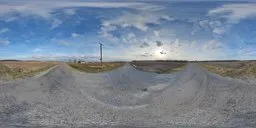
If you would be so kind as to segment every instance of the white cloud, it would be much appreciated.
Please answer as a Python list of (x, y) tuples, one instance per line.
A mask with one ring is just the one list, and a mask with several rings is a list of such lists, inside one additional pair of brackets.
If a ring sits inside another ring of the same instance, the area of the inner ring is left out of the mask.
[(18, 19), (19, 18), (15, 17), (11, 16), (13, 17), (6, 17), (4, 21), (6, 22), (10, 22), (14, 21)]
[(101, 31), (99, 32), (101, 36), (111, 41), (115, 41), (119, 39), (115, 37), (110, 33), (108, 33), (117, 29), (117, 27), (115, 26), (108, 26), (106, 27), (101, 27)]
[[(161, 25), (161, 21), (164, 20), (174, 20), (167, 15), (159, 13), (155, 13), (151, 12), (151, 13), (142, 11), (142, 12), (133, 13), (127, 12), (122, 14), (121, 16), (117, 17), (107, 20), (103, 20), (100, 34), (101, 36), (106, 38), (112, 41), (116, 41), (119, 39), (114, 36), (110, 33), (120, 28), (126, 28), (130, 27), (135, 28), (141, 31), (141, 32), (148, 33), (149, 28), (148, 24), (152, 24)], [(159, 33), (161, 32), (156, 31), (154, 32), (155, 36), (159, 36)], [(123, 40), (127, 40), (127, 39), (131, 42), (133, 42), (129, 39), (129, 35), (128, 38)], [(135, 41), (137, 40), (132, 40)]]
[(147, 43), (145, 42), (141, 44), (140, 47), (141, 48), (145, 48), (151, 46)]
[(254, 51), (252, 48), (244, 48), (239, 51), (241, 55), (253, 55)]
[[(128, 27), (133, 27), (138, 29), (142, 31), (147, 31), (148, 27), (147, 24), (160, 24), (160, 20), (164, 18), (162, 17), (167, 15), (156, 14), (148, 13), (125, 13), (119, 17), (109, 20), (104, 20), (102, 24), (105, 27), (113, 26), (125, 28)], [(170, 20), (167, 18), (165, 18), (165, 20)]]
[[(139, 47), (144, 43), (133, 44), (128, 46), (122, 47), (124, 46), (116, 47), (115, 46), (115, 50), (111, 49), (104, 49), (104, 60), (131, 60), (135, 59), (139, 60), (150, 59), (179, 59), (184, 60), (182, 59), (193, 60), (204, 60), (217, 59), (221, 56), (225, 56), (225, 52), (224, 52), (220, 50), (219, 49), (217, 53), (216, 50), (210, 50), (208, 49), (204, 50), (200, 50), (204, 45), (200, 46), (202, 45), (196, 41), (194, 41), (190, 43), (184, 40), (180, 39), (177, 38), (173, 40), (173, 43), (164, 43), (163, 47), (158, 47), (154, 44), (157, 43), (150, 38), (146, 38), (144, 39), (138, 38), (139, 42), (141, 42), (146, 41), (144, 49)], [(99, 58), (98, 51), (92, 53), (86, 54), (85, 53), (77, 54), (69, 53), (71, 54), (57, 54), (55, 53), (51, 55), (34, 55), (30, 58), (34, 59), (59, 60), (79, 59), (92, 60), (98, 60)], [(217, 41), (215, 41), (211, 40), (209, 44), (220, 43)], [(168, 42), (168, 39), (162, 39), (161, 42)], [(218, 45), (216, 46), (211, 46), (214, 47), (218, 47)], [(208, 48), (212, 49), (209, 45)], [(66, 42), (67, 44), (67, 41), (63, 41)]]
[(130, 32), (127, 37), (127, 39), (131, 40), (132, 39), (136, 37), (136, 35), (134, 33)]
[[(223, 25), (222, 22), (221, 22), (217, 20), (201, 20), (203, 21), (199, 21), (198, 25), (199, 23), (199, 27), (200, 25), (203, 29), (207, 30), (211, 30), (213, 34), (219, 35), (223, 35), (227, 30), (226, 29), (230, 26), (226, 25)], [(196, 27), (191, 33), (191, 35), (195, 35), (195, 33), (199, 31)]]
[(54, 29), (61, 25), (63, 22), (62, 21), (57, 19), (53, 19), (51, 26), (51, 29)]
[(41, 52), (43, 50), (39, 48), (36, 48), (31, 51), (36, 52)]
[(10, 43), (10, 41), (5, 39), (0, 39), (0, 45), (9, 45)]
[(213, 21), (209, 21), (209, 26), (212, 28), (212, 32), (215, 34), (222, 35), (227, 31), (228, 25), (223, 25), (222, 22), (221, 22), (217, 20)]
[(155, 36), (159, 37), (160, 33), (159, 31), (153, 31)]
[(164, 15), (160, 17), (165, 20), (171, 21), (175, 20), (175, 18), (167, 15)]
[(220, 21), (216, 20), (212, 21), (209, 21), (209, 24), (211, 28), (213, 28), (220, 27), (222, 24)]
[(80, 34), (74, 33), (73, 33), (70, 35), (74, 38), (76, 38), (80, 36)]
[[(0, 6), (0, 15), (16, 12), (20, 13), (24, 15), (36, 15), (47, 18), (52, 16), (51, 13), (55, 11), (57, 9), (65, 8), (80, 7), (88, 7), (107, 8), (128, 8), (144, 10), (155, 10), (163, 8), (158, 6), (146, 3), (132, 2), (93, 2), (73, 1), (64, 1), (56, 0), (52, 0), (50, 1), (20, 1), (16, 2), (10, 1), (6, 1), (4, 5), (3, 2)], [(68, 13), (70, 14), (74, 13), (74, 12), (69, 10)]]
[(199, 30), (200, 29), (197, 28), (193, 29), (190, 33), (191, 35), (195, 35)]
[(197, 41), (195, 40), (191, 42), (190, 47), (193, 48), (197, 45)]
[(206, 42), (203, 46), (203, 50), (218, 50), (224, 48), (224, 46), (220, 41), (216, 40), (210, 40)]
[(180, 40), (179, 39), (175, 39), (174, 44), (175, 47), (179, 47), (180, 45)]
[(2, 34), (10, 31), (11, 30), (7, 28), (3, 28), (0, 30), (0, 34)]
[(98, 56), (85, 54), (77, 54), (71, 53), (73, 54), (59, 53), (56, 53), (52, 54), (47, 54), (49, 55), (41, 54), (37, 54), (28, 56), (24, 56), (22, 57), (24, 61), (25, 60), (60, 60), (69, 61), (69, 60), (73, 61), (74, 59), (79, 60), (95, 60), (99, 58)]
[(151, 21), (150, 22), (148, 17), (147, 19), (147, 17), (134, 14), (128, 14), (128, 13), (124, 15), (115, 19), (103, 21), (104, 28), (105, 27), (114, 26), (126, 28), (127, 27), (134, 27), (143, 31), (146, 31), (147, 30), (147, 26), (145, 24), (149, 22), (156, 23), (156, 20)]
[(229, 19), (229, 22), (234, 23), (238, 23), (240, 20), (255, 16), (256, 16), (256, 4), (254, 3), (239, 3), (235, 4), (227, 4), (215, 9), (209, 11), (208, 14), (211, 15), (221, 15), (219, 16), (225, 17)]
[[(102, 30), (106, 30), (104, 34), (108, 35), (110, 37), (115, 39), (118, 45), (126, 48), (121, 51), (116, 51), (116, 53), (120, 53), (126, 57), (126, 59), (171, 59), (176, 59), (199, 60), (208, 60), (215, 59), (224, 58), (228, 55), (225, 53), (225, 49), (224, 45), (220, 41), (216, 40), (211, 40), (204, 42), (200, 39), (193, 41), (186, 39), (180, 38), (178, 34), (173, 30), (161, 23), (161, 15), (165, 15), (165, 13), (149, 14), (147, 18), (148, 19), (141, 28), (146, 27), (148, 28), (144, 31), (138, 28), (140, 30), (136, 36), (129, 36), (130, 30), (128, 29), (123, 34), (122, 30), (122, 36), (118, 38), (110, 34), (114, 31), (119, 30), (119, 28), (123, 28), (130, 27), (136, 28), (135, 24), (139, 22), (134, 21), (129, 14), (127, 20), (124, 20), (127, 13), (123, 15), (106, 21), (101, 25), (103, 25)], [(200, 30), (205, 29), (217, 35), (225, 33), (226, 28), (220, 21), (214, 20), (204, 20), (201, 22), (195, 22), (195, 26)], [(157, 29), (153, 28), (153, 29), (147, 26), (148, 22), (151, 16), (155, 16), (154, 23), (158, 26)], [(133, 18), (138, 20), (137, 16), (144, 16), (147, 14), (142, 12), (142, 13), (133, 14), (135, 18)], [(164, 42), (161, 47), (157, 47), (156, 41)], [(121, 23), (119, 20), (120, 17), (123, 18)], [(161, 54), (163, 58), (159, 58), (159, 54)], [(124, 44), (129, 44), (130, 45), (121, 45)], [(214, 34), (210, 36), (215, 36)]]
[(54, 40), (59, 44), (65, 46), (71, 46), (72, 42), (65, 40)]
[(221, 35), (225, 33), (225, 29), (221, 28), (214, 28), (213, 31), (213, 33)]
[(201, 20), (203, 21), (199, 21), (199, 25), (203, 28), (207, 28), (209, 25), (209, 20)]
[[(125, 59), (130, 60), (135, 59), (139, 60), (150, 59), (165, 59), (192, 60), (212, 60), (216, 59), (225, 58), (226, 57), (226, 53), (219, 41), (213, 40), (209, 41), (204, 44), (202, 44), (196, 41), (188, 42), (188, 41), (177, 38), (172, 41), (172, 43), (166, 43), (161, 47), (157, 47), (152, 40), (148, 38), (147, 47), (142, 48), (138, 47), (141, 45), (136, 45), (130, 46), (120, 50), (122, 52), (116, 51), (114, 52), (119, 53), (123, 53), (120, 55), (124, 55)], [(162, 39), (161, 41), (163, 42), (167, 42), (170, 40), (166, 39)], [(161, 54), (161, 57), (159, 57), (159, 54)]]
[[(5, 16), (9, 14), (16, 13), (18, 13), (24, 16), (33, 15), (39, 16), (48, 20), (52, 22), (51, 30), (59, 26), (64, 21), (56, 20), (54, 17), (53, 11), (54, 12), (59, 9), (67, 9), (63, 12), (68, 15), (73, 15), (76, 13), (75, 9), (71, 9), (73, 8), (80, 7), (86, 7), (107, 8), (128, 8), (140, 10), (148, 10), (146, 11), (158, 10), (162, 8), (162, 7), (155, 5), (146, 3), (132, 2), (95, 2), (75, 1), (62, 1), (58, 0), (44, 1), (32, 1), (28, 0), (20, 1), (8, 1), (6, 0), (5, 2), (0, 4), (0, 16)], [(7, 22), (10, 22), (17, 19), (17, 17), (13, 17), (9, 19), (4, 20)]]
[(63, 12), (65, 12), (65, 14), (71, 15), (75, 15), (76, 14), (76, 10), (74, 9), (67, 9)]

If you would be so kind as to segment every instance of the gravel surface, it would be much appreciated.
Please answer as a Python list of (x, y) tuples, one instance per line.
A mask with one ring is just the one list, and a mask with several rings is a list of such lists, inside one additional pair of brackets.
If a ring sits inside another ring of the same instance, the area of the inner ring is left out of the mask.
[(113, 71), (105, 73), (84, 73), (73, 70), (65, 64), (60, 64), (54, 69), (45, 75), (38, 78), (33, 78), (21, 81), (14, 81), (0, 84), (0, 127), (11, 127), (9, 128), (24, 127), (84, 127), (115, 128), (153, 127), (162, 128), (172, 127), (176, 128), (193, 127), (197, 128), (200, 127), (252, 127), (256, 126), (256, 84), (253, 82), (246, 82), (242, 80), (222, 77), (209, 72), (195, 64), (191, 63), (182, 71), (170, 74), (159, 74), (135, 70), (129, 63)]

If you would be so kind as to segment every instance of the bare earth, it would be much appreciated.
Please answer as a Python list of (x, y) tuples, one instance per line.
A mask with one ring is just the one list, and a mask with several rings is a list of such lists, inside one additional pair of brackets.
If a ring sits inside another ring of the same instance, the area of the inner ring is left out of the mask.
[(187, 63), (188, 62), (178, 61), (134, 61), (131, 63), (136, 69), (149, 72), (155, 72), (161, 74), (170, 73), (183, 70), (185, 66)]
[(68, 63), (68, 65), (80, 71), (86, 72), (93, 73), (105, 72), (113, 70), (123, 65), (125, 63), (123, 62), (105, 62), (101, 63), (97, 62), (90, 62), (86, 63)]
[(252, 127), (256, 126), (256, 83), (249, 83), (242, 80), (224, 77), (209, 72), (205, 69), (200, 67), (198, 64), (190, 63), (181, 71), (168, 74), (159, 74), (137, 70), (129, 64), (127, 64), (115, 70), (103, 73), (85, 73), (73, 70), (63, 63), (44, 76), (37, 78), (0, 84), (0, 127), (8, 128), (25, 127), (100, 127), (128, 128), (139, 127), (155, 127), (160, 128), (171, 127), (175, 128), (180, 127), (244, 127)]

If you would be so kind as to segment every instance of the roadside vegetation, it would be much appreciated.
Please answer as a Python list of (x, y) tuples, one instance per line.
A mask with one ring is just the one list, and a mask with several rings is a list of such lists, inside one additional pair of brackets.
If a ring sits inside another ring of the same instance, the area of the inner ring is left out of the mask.
[(58, 63), (56, 62), (46, 62), (22, 61), (0, 61), (0, 80), (4, 80), (20, 79), (28, 77), (31, 77), (54, 66)]
[(256, 61), (238, 61), (234, 62), (214, 62), (200, 63), (200, 65), (201, 65), (210, 71), (220, 75), (222, 76), (226, 76), (234, 78), (256, 78)]
[(98, 62), (94, 62), (80, 63), (70, 63), (72, 62), (68, 63), (68, 65), (72, 66), (71, 67), (83, 72), (94, 73), (103, 72), (110, 71), (122, 66), (123, 64), (124, 66), (124, 62), (103, 62), (102, 64)]

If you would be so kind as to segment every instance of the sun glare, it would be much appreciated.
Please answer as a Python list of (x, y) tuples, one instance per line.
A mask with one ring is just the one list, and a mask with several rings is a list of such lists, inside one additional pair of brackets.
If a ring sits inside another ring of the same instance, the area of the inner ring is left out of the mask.
[(165, 59), (166, 58), (166, 54), (167, 54), (165, 50), (161, 48), (159, 48), (155, 50), (155, 56), (160, 59)]

